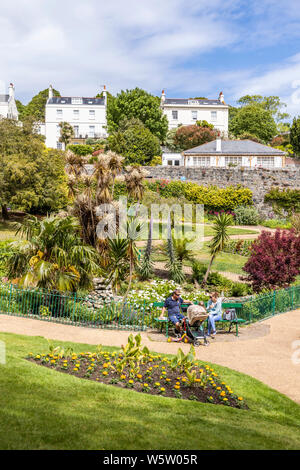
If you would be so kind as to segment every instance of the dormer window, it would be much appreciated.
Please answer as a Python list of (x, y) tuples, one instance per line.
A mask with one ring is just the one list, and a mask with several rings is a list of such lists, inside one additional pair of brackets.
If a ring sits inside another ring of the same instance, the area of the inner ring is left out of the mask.
[(82, 104), (82, 98), (74, 97), (76, 98), (72, 98), (72, 104)]

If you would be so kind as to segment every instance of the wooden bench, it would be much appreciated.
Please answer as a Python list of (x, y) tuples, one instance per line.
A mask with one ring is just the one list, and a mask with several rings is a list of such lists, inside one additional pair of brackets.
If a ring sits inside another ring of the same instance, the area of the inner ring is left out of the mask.
[(229, 320), (223, 319), (218, 321), (217, 323), (225, 323), (223, 324), (229, 323), (229, 328), (228, 332), (230, 333), (232, 325), (236, 325), (236, 336), (238, 336), (238, 328), (239, 324), (243, 324), (247, 320), (241, 319), (243, 318), (238, 318), (238, 313), (241, 311), (242, 307), (242, 303), (228, 303), (224, 302), (223, 304), (222, 302), (222, 310), (232, 309), (236, 309), (237, 318), (233, 320)]
[[(245, 323), (246, 320), (242, 319), (243, 318), (238, 318), (238, 314), (242, 308), (242, 303), (227, 303), (226, 302), (222, 303), (222, 310), (235, 309), (237, 314), (237, 318), (231, 321), (224, 319), (217, 321), (224, 324), (229, 323), (229, 328), (228, 332), (231, 332), (232, 325), (236, 325), (236, 336), (238, 336), (238, 325)], [(169, 326), (174, 326), (167, 316), (162, 318), (158, 317), (154, 319), (160, 326), (160, 330), (162, 333), (164, 325), (166, 332), (167, 339), (169, 335)], [(157, 308), (161, 308), (164, 306), (164, 302), (154, 302), (153, 307)], [(186, 304), (182, 303), (181, 307), (187, 307), (191, 304)], [(198, 302), (193, 303), (197, 304)]]

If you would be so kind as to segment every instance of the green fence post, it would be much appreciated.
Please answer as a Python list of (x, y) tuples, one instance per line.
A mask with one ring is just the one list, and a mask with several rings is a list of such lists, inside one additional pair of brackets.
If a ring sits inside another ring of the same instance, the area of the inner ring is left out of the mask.
[(294, 296), (295, 286), (293, 286), (292, 289), (292, 307), (291, 305), (293, 311), (294, 307)]
[(274, 290), (273, 295), (273, 313), (271, 314), (275, 315), (276, 307), (276, 290)]

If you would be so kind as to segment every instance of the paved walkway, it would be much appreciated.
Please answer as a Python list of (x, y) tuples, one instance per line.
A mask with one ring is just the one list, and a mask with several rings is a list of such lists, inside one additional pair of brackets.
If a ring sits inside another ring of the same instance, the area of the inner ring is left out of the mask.
[[(211, 340), (209, 346), (196, 348), (197, 357), (204, 361), (208, 361), (225, 366), (250, 375), (258, 379), (294, 400), (300, 404), (300, 310), (276, 316), (263, 322), (254, 324), (240, 329), (240, 334), (238, 338), (231, 334), (218, 334), (215, 340)], [(0, 314), (0, 331), (33, 336), (43, 336), (49, 339), (91, 344), (100, 344), (110, 346), (120, 346), (127, 343), (128, 331), (116, 331), (84, 328), (10, 316)], [(188, 352), (189, 345), (166, 342), (163, 336), (154, 332), (150, 333), (143, 332), (141, 341), (152, 350), (161, 353), (176, 353), (179, 347)], [(298, 354), (292, 346), (298, 341)], [(293, 352), (296, 359), (298, 355), (298, 361), (293, 361)]]

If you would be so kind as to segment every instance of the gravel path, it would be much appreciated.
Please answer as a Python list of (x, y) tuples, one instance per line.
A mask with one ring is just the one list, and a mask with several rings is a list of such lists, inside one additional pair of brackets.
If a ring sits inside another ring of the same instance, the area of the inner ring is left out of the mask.
[[(204, 361), (208, 361), (228, 367), (255, 377), (266, 384), (300, 403), (300, 310), (276, 316), (263, 322), (240, 328), (240, 336), (236, 337), (232, 334), (218, 334), (215, 340), (211, 340), (208, 347), (201, 346), (196, 349), (197, 357)], [(43, 336), (49, 339), (91, 344), (101, 344), (109, 346), (120, 346), (127, 343), (128, 331), (120, 331), (100, 330), (52, 323), (0, 314), (0, 331), (33, 336)], [(186, 351), (190, 350), (186, 344), (167, 343), (164, 336), (156, 332), (142, 332), (142, 342), (152, 350), (161, 353), (176, 353), (179, 347)]]

